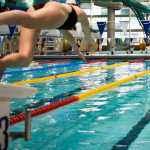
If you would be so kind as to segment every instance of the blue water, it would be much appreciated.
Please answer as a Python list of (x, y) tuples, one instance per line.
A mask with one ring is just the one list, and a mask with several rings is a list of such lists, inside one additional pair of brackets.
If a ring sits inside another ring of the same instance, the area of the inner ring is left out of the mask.
[[(43, 150), (92, 150), (90, 149), (99, 150), (115, 150), (116, 146), (121, 150), (127, 149), (132, 150), (149, 150), (150, 145), (149, 126), (150, 115), (149, 111), (150, 107), (150, 88), (150, 74), (136, 79), (135, 79), (130, 82), (123, 84), (80, 101), (73, 103), (36, 117), (32, 118), (31, 129), (31, 141), (24, 141), (24, 139), (17, 139), (9, 144), (10, 150), (36, 150), (38, 149)], [(130, 65), (126, 65), (106, 70), (100, 70), (75, 76), (55, 79), (37, 83), (27, 84), (23, 86), (38, 87), (39, 93), (33, 96), (23, 99), (11, 99), (11, 116), (14, 112), (19, 114), (18, 108), (22, 111), (26, 108), (32, 108), (32, 109), (55, 102), (59, 99), (69, 96), (73, 96), (119, 80), (127, 77), (150, 69), (150, 62), (135, 63)], [(109, 61), (107, 62), (102, 62), (85, 65), (74, 66), (74, 67), (49, 70), (44, 72), (30, 73), (23, 73), (11, 75), (5, 75), (2, 80), (2, 82), (10, 83), (28, 79), (32, 79), (45, 76), (49, 76), (53, 73), (59, 74), (103, 66), (120, 63), (116, 61)], [(17, 131), (21, 132), (24, 131), (24, 121), (10, 127), (10, 131)], [(77, 61), (72, 61), (63, 64), (74, 63)]]

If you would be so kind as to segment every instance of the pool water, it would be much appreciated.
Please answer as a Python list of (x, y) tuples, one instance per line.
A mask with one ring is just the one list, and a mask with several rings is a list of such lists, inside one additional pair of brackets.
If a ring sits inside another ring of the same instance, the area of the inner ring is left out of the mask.
[[(45, 150), (92, 150), (90, 149), (99, 150), (116, 150), (118, 149), (123, 150), (127, 149), (132, 150), (149, 150), (150, 144), (150, 138), (149, 134), (150, 126), (149, 122), (150, 120), (150, 75), (148, 75), (135, 79), (130, 82), (123, 84), (95, 95), (71, 104), (62, 107), (44, 114), (31, 118), (31, 141), (24, 141), (24, 139), (17, 139), (11, 142), (9, 146), (10, 150), (38, 150), (36, 149)], [(149, 70), (150, 61), (144, 61), (146, 62), (135, 63), (128, 65), (121, 66), (105, 70), (98, 70), (93, 72), (89, 72), (75, 76), (72, 76), (64, 78), (58, 78), (41, 82), (23, 85), (39, 88), (39, 93), (30, 97), (22, 99), (11, 99), (11, 109), (10, 115), (12, 116), (23, 112), (27, 108), (34, 109), (68, 97), (76, 95), (102, 86), (148, 70)], [(57, 68), (51, 70), (32, 72), (34, 73), (28, 72), (8, 75), (4, 75), (2, 82), (9, 83), (46, 76), (50, 76), (53, 74), (60, 74), (75, 71), (98, 67), (115, 64), (122, 62), (114, 61), (108, 61), (106, 62), (101, 62), (90, 64), (83, 64), (78, 66)], [(24, 121), (9, 127), (11, 132), (20, 132), (24, 131)], [(20, 70), (23, 68), (18, 68), (16, 69), (9, 69), (5, 71)], [(80, 62), (81, 61), (71, 61), (64, 64)], [(56, 66), (61, 64), (52, 64)], [(26, 69), (33, 67), (30, 66)]]

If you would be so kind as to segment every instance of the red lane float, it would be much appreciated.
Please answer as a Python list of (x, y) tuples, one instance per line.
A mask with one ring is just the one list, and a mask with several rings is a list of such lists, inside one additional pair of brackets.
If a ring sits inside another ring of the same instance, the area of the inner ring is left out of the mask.
[(87, 64), (99, 62), (108, 61), (108, 59), (100, 59), (102, 60), (98, 60), (85, 62), (85, 64)]
[[(63, 106), (74, 102), (79, 100), (79, 97), (75, 96), (74, 96), (67, 98), (60, 101), (55, 102), (51, 104), (45, 106), (32, 110), (31, 111), (31, 117), (34, 117), (38, 115), (43, 114), (47, 112), (51, 111), (55, 109)], [(9, 121), (10, 125), (13, 125), (22, 121), (25, 120), (25, 113), (23, 113), (18, 115), (17, 115), (10, 118)]]
[(137, 60), (133, 61), (130, 61), (129, 64), (138, 62), (145, 61), (145, 58)]
[[(47, 112), (51, 111), (55, 109), (63, 106), (74, 102), (79, 100), (80, 98), (77, 96), (73, 96), (68, 98), (67, 98), (60, 101), (55, 102), (51, 104), (45, 106), (32, 110), (31, 111), (31, 117), (33, 117), (37, 116), (41, 114), (43, 114)], [(10, 125), (13, 125), (20, 122), (25, 120), (25, 113), (23, 113), (18, 115), (17, 115), (10, 118), (9, 121)], [(130, 63), (140, 62), (145, 60), (146, 59), (142, 59), (138, 60), (129, 62)]]
[(70, 61), (70, 59), (64, 59), (66, 60), (61, 60), (53, 61), (45, 62), (41, 62), (37, 63), (40, 65), (41, 64), (53, 63), (64, 62)]

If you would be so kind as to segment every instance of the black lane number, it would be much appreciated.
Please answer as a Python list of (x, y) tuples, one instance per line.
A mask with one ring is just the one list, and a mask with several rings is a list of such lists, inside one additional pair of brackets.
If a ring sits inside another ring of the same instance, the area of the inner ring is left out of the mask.
[(2, 131), (2, 135), (3, 135), (5, 140), (4, 141), (4, 148), (2, 149), (1, 144), (2, 144), (0, 140), (0, 150), (6, 150), (7, 150), (8, 146), (8, 131), (7, 133), (8, 129), (8, 124), (9, 126), (8, 122), (8, 118), (9, 117), (5, 116), (1, 118), (0, 119), (0, 130), (2, 130), (2, 122), (4, 125), (4, 130)]

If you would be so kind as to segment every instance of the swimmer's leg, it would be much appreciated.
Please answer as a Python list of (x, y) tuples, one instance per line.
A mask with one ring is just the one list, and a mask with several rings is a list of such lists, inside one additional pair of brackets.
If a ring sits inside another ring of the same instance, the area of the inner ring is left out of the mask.
[(28, 66), (32, 60), (36, 44), (37, 40), (38, 37), (41, 30), (35, 29), (29, 29), (22, 27), (21, 29), (20, 36), (19, 51), (18, 53), (14, 53), (6, 56), (2, 59), (0, 61), (0, 80), (2, 76), (2, 75), (4, 72), (6, 68), (24, 67)]
[[(29, 8), (27, 12), (26, 12), (19, 10), (14, 10), (6, 12), (0, 13), (0, 25), (18, 25), (22, 26), (26, 28), (33, 29), (54, 29), (60, 27), (68, 17), (68, 15), (67, 11), (62, 11), (61, 6), (55, 2), (56, 3), (48, 3), (42, 8), (35, 11), (36, 10), (32, 7)], [(56, 10), (57, 8), (57, 12)]]
[(1, 79), (4, 72), (6, 68), (6, 67), (3, 63), (1, 59), (0, 60), (0, 79)]
[(20, 40), (19, 51), (18, 53), (14, 53), (6, 56), (2, 59), (0, 61), (0, 79), (6, 68), (24, 67), (28, 66), (32, 60), (36, 44), (38, 36), (39, 36), (40, 30), (33, 29), (29, 29), (23, 28), (22, 27), (20, 35)]

